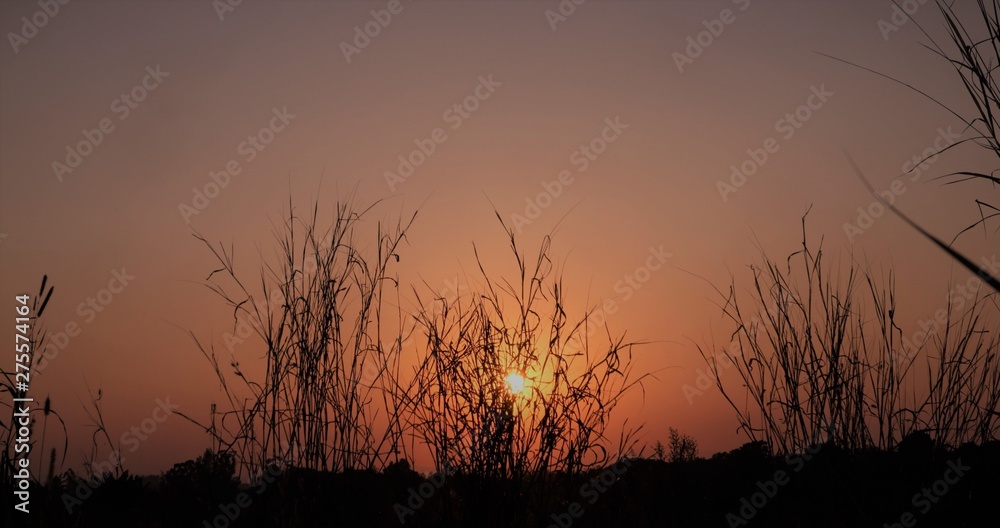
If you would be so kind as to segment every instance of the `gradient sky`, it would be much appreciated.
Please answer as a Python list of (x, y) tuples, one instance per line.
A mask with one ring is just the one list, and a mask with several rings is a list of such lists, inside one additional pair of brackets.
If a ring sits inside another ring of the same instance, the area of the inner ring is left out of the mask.
[[(950, 280), (968, 278), (948, 258), (894, 218), (882, 217), (852, 242), (843, 231), (873, 199), (852, 173), (842, 151), (847, 148), (878, 189), (884, 189), (948, 127), (961, 132), (958, 119), (903, 87), (815, 53), (821, 51), (903, 79), (961, 109), (969, 108), (951, 69), (919, 44), (928, 40), (911, 21), (884, 39), (877, 22), (892, 15), (891, 1), (585, 2), (553, 28), (546, 10), (559, 10), (559, 1), (409, 1), (349, 63), (341, 47), (388, 2), (320, 2), (245, 0), (220, 20), (211, 0), (69, 2), (26, 42), (0, 50), (0, 296), (12, 305), (15, 293), (34, 292), (45, 272), (57, 289), (45, 319), (51, 333), (75, 322), (83, 329), (34, 381), (32, 395), (51, 398), (70, 426), (72, 467), (89, 448), (88, 389), (102, 388), (109, 433), (119, 435), (151, 415), (156, 399), (170, 398), (183, 412), (203, 420), (221, 395), (213, 373), (185, 331), (216, 341), (229, 329), (226, 308), (199, 283), (214, 267), (210, 255), (191, 235), (195, 229), (213, 241), (233, 242), (245, 271), (252, 274), (258, 247), (271, 248), (272, 226), (292, 194), (298, 204), (317, 198), (326, 205), (355, 189), (360, 202), (386, 199), (373, 218), (391, 218), (421, 207), (398, 267), (403, 282), (439, 285), (473, 267), (472, 241), (498, 270), (510, 269), (505, 240), (490, 203), (509, 221), (565, 170), (574, 180), (520, 233), (523, 247), (533, 249), (554, 229), (553, 251), (577, 308), (616, 297), (621, 309), (608, 318), (611, 329), (651, 343), (636, 350), (636, 368), (658, 376), (625, 403), (619, 416), (646, 423), (644, 442), (664, 440), (671, 425), (699, 440), (703, 455), (742, 445), (735, 417), (715, 391), (689, 402), (681, 390), (704, 367), (694, 343), (724, 343), (732, 328), (720, 315), (711, 283), (726, 287), (731, 273), (747, 288), (746, 265), (758, 260), (758, 247), (781, 260), (800, 243), (800, 218), (810, 205), (809, 230), (833, 259), (866, 263), (879, 275), (895, 270), (904, 334), (945, 306)], [(947, 240), (979, 216), (972, 200), (987, 189), (978, 185), (944, 186), (930, 178), (955, 169), (983, 169), (985, 154), (969, 145), (939, 159), (916, 182), (907, 177), (897, 205)], [(125, 460), (132, 472), (156, 472), (203, 452), (209, 440), (188, 422), (174, 416)], [(233, 159), (241, 171), (188, 225), (178, 209)], [(411, 176), (391, 189), (384, 176), (438, 127), (448, 136)], [(777, 148), (739, 190), (722, 198), (716, 185), (772, 137)], [(104, 120), (115, 128), (60, 182), (52, 166)], [(675, 58), (727, 8), (736, 18), (680, 72)], [(645, 263), (650, 246), (673, 255), (627, 301), (619, 283)], [(295, 116), (253, 160), (241, 145), (284, 109)], [(122, 270), (136, 278), (98, 314), (77, 309)], [(39, 8), (35, 2), (5, 1), (0, 7), (0, 30), (15, 33)], [(600, 136), (608, 119), (628, 125), (584, 170), (577, 150)], [(791, 135), (778, 121), (808, 102), (814, 88), (833, 93)], [(474, 95), (482, 77), (499, 83), (458, 126), (446, 110)], [(956, 246), (975, 260), (996, 253), (996, 242), (979, 231), (961, 238)], [(166, 74), (128, 114), (120, 99), (157, 67)], [(932, 36), (946, 42), (937, 8), (925, 4), (914, 17)]]

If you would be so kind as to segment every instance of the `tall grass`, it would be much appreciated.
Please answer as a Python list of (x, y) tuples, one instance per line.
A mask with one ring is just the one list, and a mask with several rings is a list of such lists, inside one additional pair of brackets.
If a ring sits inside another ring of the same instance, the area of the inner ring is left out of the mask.
[[(924, 46), (947, 63), (954, 71), (964, 92), (972, 106), (972, 111), (963, 111), (898, 78), (849, 61), (821, 53), (825, 56), (872, 73), (896, 83), (922, 96), (963, 123), (966, 137), (935, 151), (914, 164), (914, 170), (925, 161), (967, 143), (978, 145), (1000, 160), (1000, 140), (997, 135), (1000, 124), (1000, 86), (995, 75), (1000, 61), (1000, 0), (977, 0), (974, 11), (967, 22), (955, 10), (956, 3), (937, 0), (936, 4), (947, 31), (951, 46), (939, 44), (916, 20), (912, 21), (930, 42)], [(952, 247), (955, 240), (965, 233), (979, 226), (983, 227), (985, 237), (989, 237), (988, 225), (990, 220), (1000, 216), (1000, 205), (990, 199), (975, 199), (979, 219), (959, 232), (950, 243), (946, 243), (877, 194), (860, 170), (848, 156), (855, 172), (875, 198), (883, 203), (885, 207), (971, 272), (977, 274), (995, 291), (1000, 291), (1000, 278), (991, 274), (987, 269), (976, 264)], [(1000, 179), (995, 168), (988, 171), (969, 169), (939, 176), (949, 184), (969, 182), (988, 183), (983, 189), (995, 192)]]
[[(218, 441), (217, 450), (236, 452), (242, 474), (256, 475), (275, 460), (302, 468), (336, 471), (380, 467), (399, 457), (402, 433), (394, 399), (384, 392), (386, 373), (398, 369), (402, 335), (384, 339), (395, 325), (383, 326), (385, 296), (398, 294), (398, 284), (389, 267), (400, 258), (396, 252), (415, 216), (387, 227), (377, 222), (372, 255), (359, 251), (362, 226), (375, 204), (361, 208), (351, 198), (336, 203), (334, 218), (326, 228), (320, 220), (318, 203), (304, 217), (297, 214), (291, 204), (283, 224), (276, 228), (276, 262), (265, 261), (256, 280), (259, 287), (255, 292), (237, 269), (232, 250), (197, 235), (220, 264), (208, 277), (208, 286), (233, 310), (234, 326), (240, 317), (249, 318), (265, 355), (265, 371), (261, 379), (248, 379), (237, 360), (221, 361), (212, 345), (197, 344), (214, 368), (230, 407), (217, 413), (213, 405), (212, 424), (205, 429)], [(222, 364), (229, 364), (232, 370), (223, 370)]]
[[(421, 308), (416, 324), (425, 341), (412, 383), (405, 394), (405, 410), (415, 432), (430, 448), (436, 468), (478, 477), (491, 504), (521, 508), (525, 502), (550, 495), (540, 492), (552, 472), (571, 477), (613, 461), (634, 446), (634, 431), (626, 427), (615, 442), (606, 436), (616, 408), (631, 388), (641, 388), (644, 377), (632, 374), (632, 345), (620, 337), (599, 345), (592, 335), (595, 329), (591, 310), (572, 320), (568, 312), (562, 278), (554, 271), (550, 255), (550, 240), (547, 236), (532, 259), (518, 247), (514, 233), (503, 221), (517, 275), (507, 279), (489, 270), (477, 250), (478, 283), (469, 294), (452, 299), (428, 298), (415, 291)], [(525, 390), (513, 392), (506, 379), (512, 373), (525, 379)]]
[[(0, 451), (0, 481), (6, 489), (13, 489), (14, 480), (13, 475), (18, 469), (17, 460), (21, 456), (14, 453), (19, 426), (15, 417), (20, 405), (13, 402), (13, 398), (30, 397), (35, 398), (35, 391), (29, 391), (28, 395), (17, 389), (18, 373), (25, 374), (25, 370), (8, 370), (8, 363), (0, 367), (0, 392), (8, 395), (0, 399), (0, 408), (5, 408), (6, 419), (0, 421), (0, 437), (5, 448)], [(31, 297), (31, 318), (28, 339), (30, 354), (27, 371), (30, 387), (38, 386), (38, 365), (47, 342), (44, 324), (42, 317), (54, 291), (53, 287), (48, 284), (48, 277), (44, 275), (38, 294)], [(30, 427), (31, 435), (29, 444), (31, 453), (38, 453), (38, 469), (44, 468), (43, 462), (46, 438), (48, 434), (48, 419), (53, 416), (59, 423), (63, 433), (63, 447), (60, 465), (64, 462), (68, 445), (68, 438), (65, 423), (56, 410), (52, 408), (50, 400), (47, 396), (40, 410), (36, 404), (28, 406), (32, 417)], [(42, 430), (40, 438), (35, 428), (35, 416), (40, 413), (43, 419)], [(50, 455), (47, 474), (51, 475), (54, 471), (55, 457)], [(41, 471), (31, 470), (34, 475), (39, 475)]]
[[(990, 152), (1000, 161), (1000, 141), (997, 136), (1000, 125), (1000, 88), (995, 73), (1000, 61), (1000, 1), (977, 0), (977, 10), (974, 21), (979, 23), (977, 27), (963, 21), (952, 5), (939, 1), (937, 5), (947, 27), (953, 50), (949, 53), (931, 39), (931, 49), (952, 67), (975, 110), (965, 114), (953, 112), (975, 134), (968, 139)], [(944, 176), (952, 183), (971, 180), (989, 183), (993, 192), (1000, 181), (995, 171), (988, 173), (970, 170), (957, 172)], [(976, 204), (980, 214), (980, 220), (967, 229), (982, 224), (985, 229), (988, 220), (1000, 214), (999, 204), (977, 199)]]
[[(421, 450), (429, 450), (436, 468), (460, 482), (466, 502), (445, 507), (445, 516), (502, 507), (505, 519), (524, 524), (529, 511), (554, 511), (555, 488), (577, 485), (584, 472), (607, 465), (634, 449), (636, 431), (625, 422), (617, 439), (608, 438), (616, 409), (630, 389), (641, 388), (644, 377), (632, 374), (632, 344), (597, 326), (591, 310), (570, 319), (561, 278), (553, 269), (548, 236), (530, 261), (518, 246), (513, 231), (503, 224), (518, 274), (512, 280), (492, 273), (476, 252), (480, 283), (474, 292), (451, 299), (431, 297), (414, 288), (417, 306), (411, 323), (403, 319), (397, 281), (389, 269), (415, 215), (387, 230), (379, 223), (374, 246), (365, 251), (359, 227), (372, 206), (359, 210), (351, 200), (338, 203), (331, 227), (321, 230), (317, 204), (304, 219), (289, 205), (289, 214), (276, 231), (277, 263), (264, 263), (253, 290), (237, 268), (232, 250), (196, 235), (219, 264), (208, 277), (208, 287), (233, 311), (235, 331), (241, 318), (249, 318), (264, 355), (264, 374), (252, 380), (234, 358), (227, 362), (210, 346), (194, 340), (214, 368), (229, 408), (212, 407), (211, 423), (202, 426), (214, 439), (217, 451), (234, 453), (242, 474), (252, 480), (276, 460), (293, 467), (338, 472), (360, 469), (382, 469)], [(526, 379), (526, 388), (518, 393), (507, 384), (512, 373)], [(418, 332), (424, 340), (407, 339)], [(608, 340), (595, 338), (601, 330)]]
[[(786, 452), (824, 439), (848, 450), (891, 449), (912, 432), (927, 432), (941, 446), (956, 446), (965, 442), (995, 440), (1000, 432), (1000, 421), (996, 411), (1000, 398), (1000, 339), (996, 332), (996, 292), (973, 298), (959, 314), (950, 297), (944, 330), (908, 349), (904, 335), (895, 318), (897, 300), (891, 275), (886, 286), (853, 264), (846, 270), (826, 265), (823, 251), (810, 249), (803, 217), (802, 248), (782, 263), (762, 256), (762, 263), (751, 267), (754, 277), (748, 300), (739, 294), (734, 282), (723, 295), (722, 312), (736, 327), (732, 337), (736, 346), (725, 353), (725, 365), (700, 345), (698, 350), (716, 375), (717, 385), (738, 416), (741, 428), (752, 441), (765, 441), (775, 452)], [(734, 368), (742, 388), (728, 387), (722, 368)]]

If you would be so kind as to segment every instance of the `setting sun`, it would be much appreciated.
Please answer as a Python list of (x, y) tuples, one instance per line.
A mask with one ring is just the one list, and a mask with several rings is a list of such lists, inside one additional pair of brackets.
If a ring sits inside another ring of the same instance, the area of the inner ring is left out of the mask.
[(511, 371), (505, 379), (508, 390), (512, 395), (516, 395), (524, 393), (529, 387), (529, 385), (524, 376), (516, 371)]

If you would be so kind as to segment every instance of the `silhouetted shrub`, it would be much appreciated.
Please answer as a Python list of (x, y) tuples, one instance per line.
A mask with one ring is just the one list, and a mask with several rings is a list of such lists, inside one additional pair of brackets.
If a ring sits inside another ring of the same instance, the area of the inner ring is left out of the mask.
[(240, 482), (235, 476), (235, 460), (232, 454), (227, 452), (216, 453), (206, 449), (204, 454), (195, 459), (176, 464), (164, 474), (161, 480), (161, 491), (170, 501), (181, 504), (189, 505), (193, 517), (206, 517), (218, 503), (231, 501), (239, 490)]
[(682, 435), (672, 426), (669, 430), (669, 456), (668, 460), (671, 462), (689, 462), (697, 459), (697, 442), (691, 437), (687, 435)]

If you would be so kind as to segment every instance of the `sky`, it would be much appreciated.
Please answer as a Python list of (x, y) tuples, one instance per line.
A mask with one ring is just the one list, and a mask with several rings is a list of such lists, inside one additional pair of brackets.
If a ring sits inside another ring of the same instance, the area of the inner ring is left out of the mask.
[[(724, 344), (733, 329), (719, 311), (716, 287), (750, 288), (748, 267), (766, 253), (780, 261), (801, 244), (801, 218), (808, 209), (809, 236), (840, 264), (860, 263), (882, 278), (893, 271), (905, 332), (946, 306), (950, 285), (969, 275), (891, 215), (860, 218), (875, 202), (844, 157), (849, 151), (877, 190), (896, 189), (895, 204), (945, 240), (979, 218), (974, 201), (988, 190), (976, 184), (946, 186), (934, 178), (953, 170), (986, 168), (987, 156), (974, 145), (962, 146), (897, 180), (927, 149), (954, 141), (964, 132), (958, 118), (903, 86), (826, 56), (839, 57), (911, 83), (961, 111), (969, 108), (951, 67), (923, 46), (930, 35), (944, 44), (943, 21), (933, 4), (920, 5), (908, 21), (887, 1), (429, 1), (73, 1), (45, 15), (39, 2), (5, 1), (0, 6), (0, 27), (7, 37), (0, 58), (0, 300), (36, 290), (44, 273), (56, 290), (43, 319), (52, 339), (61, 332), (63, 345), (31, 382), (31, 395), (50, 398), (70, 430), (69, 467), (79, 467), (93, 431), (86, 409), (99, 388), (110, 436), (120, 438), (168, 404), (201, 421), (222, 397), (216, 377), (187, 332), (221, 345), (230, 324), (225, 306), (203, 286), (215, 262), (193, 233), (234, 247), (241, 268), (253, 276), (260, 252), (272, 252), (273, 228), (289, 202), (327, 206), (352, 193), (360, 204), (382, 200), (371, 218), (389, 220), (419, 210), (396, 267), (402, 283), (444, 290), (474, 269), (473, 241), (493, 270), (511, 271), (500, 214), (530, 253), (550, 234), (553, 255), (577, 310), (613, 300), (618, 309), (606, 316), (611, 330), (648, 343), (635, 349), (635, 371), (656, 374), (622, 404), (620, 417), (644, 424), (642, 442), (665, 440), (670, 426), (697, 439), (703, 455), (737, 447), (746, 441), (724, 399), (713, 389), (693, 398), (684, 391), (706, 369), (696, 345)], [(204, 452), (210, 441), (189, 422), (171, 415), (127, 453), (125, 467), (135, 473), (155, 473)], [(955, 247), (976, 261), (996, 255), (996, 240), (978, 231), (961, 236)], [(236, 348), (241, 363), (253, 365), (254, 355)]]

